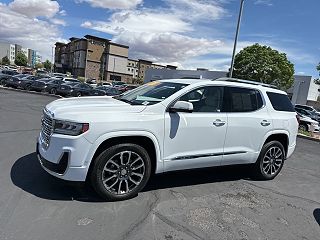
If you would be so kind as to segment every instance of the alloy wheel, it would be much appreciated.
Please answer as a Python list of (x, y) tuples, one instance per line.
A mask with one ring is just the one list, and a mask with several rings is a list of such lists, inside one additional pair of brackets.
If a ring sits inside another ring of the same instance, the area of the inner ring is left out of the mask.
[(102, 174), (102, 181), (104, 186), (106, 190), (113, 194), (118, 195), (122, 195), (127, 194), (137, 188), (143, 179), (145, 172), (145, 165), (143, 160), (140, 155), (132, 151), (121, 151), (110, 158), (106, 163), (103, 169)]
[(262, 169), (265, 174), (269, 176), (273, 176), (276, 175), (281, 168), (282, 164), (284, 160), (284, 154), (281, 148), (277, 146), (272, 146), (274, 147), (270, 147), (265, 154), (262, 163)]

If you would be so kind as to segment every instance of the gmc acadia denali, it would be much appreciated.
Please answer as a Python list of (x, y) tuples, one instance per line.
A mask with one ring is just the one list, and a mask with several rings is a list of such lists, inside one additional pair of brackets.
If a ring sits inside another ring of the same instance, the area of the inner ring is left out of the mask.
[(95, 190), (105, 199), (114, 200), (121, 200), (133, 197), (146, 185), (151, 174), (177, 170), (237, 164), (251, 164), (254, 174), (261, 179), (269, 180), (275, 178), (281, 170), (285, 159), (291, 156), (295, 148), (298, 128), (297, 115), (286, 93), (277, 89), (273, 86), (250, 81), (227, 78), (222, 78), (215, 80), (181, 79), (153, 81), (117, 97), (107, 97), (109, 96), (60, 99), (49, 104), (43, 109), (42, 128), (37, 144), (37, 154), (42, 167), (49, 173), (61, 179), (73, 181), (90, 181)]

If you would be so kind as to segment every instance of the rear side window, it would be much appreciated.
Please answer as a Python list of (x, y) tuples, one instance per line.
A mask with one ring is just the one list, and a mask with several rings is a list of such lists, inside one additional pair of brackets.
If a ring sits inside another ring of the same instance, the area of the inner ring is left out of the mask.
[(263, 101), (260, 92), (254, 89), (250, 89), (237, 87), (225, 87), (224, 104), (223, 111), (226, 112), (248, 112), (255, 111), (259, 109), (263, 106)]
[(292, 104), (287, 95), (283, 94), (276, 93), (272, 92), (267, 92), (268, 98), (269, 98), (274, 109), (277, 111), (295, 112), (295, 110)]

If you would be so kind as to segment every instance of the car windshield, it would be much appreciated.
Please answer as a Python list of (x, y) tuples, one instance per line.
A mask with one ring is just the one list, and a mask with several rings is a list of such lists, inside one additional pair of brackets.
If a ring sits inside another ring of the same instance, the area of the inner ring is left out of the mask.
[(160, 102), (164, 100), (176, 92), (188, 85), (188, 84), (177, 83), (169, 82), (165, 82), (155, 81), (146, 84), (129, 92), (126, 93), (115, 98), (121, 101), (123, 101), (129, 103), (133, 105), (152, 105)]

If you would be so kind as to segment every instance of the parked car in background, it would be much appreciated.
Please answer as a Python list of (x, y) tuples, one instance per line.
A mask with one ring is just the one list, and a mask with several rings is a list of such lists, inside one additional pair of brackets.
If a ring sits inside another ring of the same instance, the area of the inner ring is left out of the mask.
[(51, 79), (45, 78), (41, 78), (43, 79), (39, 79), (34, 81), (33, 82), (30, 87), (30, 90), (33, 91), (41, 92), (45, 92), (46, 88), (46, 83), (50, 82), (51, 81), (53, 80)]
[(15, 75), (9, 78), (5, 81), (4, 85), (7, 87), (17, 88), (18, 86), (21, 82), (24, 77), (30, 76), (32, 75), (26, 74), (18, 74), (16, 75)]
[(298, 113), (300, 118), (299, 129), (303, 131), (315, 132), (316, 133), (320, 131), (319, 123), (311, 118), (304, 115)]
[(296, 103), (295, 108), (303, 109), (309, 111), (314, 114), (316, 114), (320, 116), (320, 112), (315, 109), (314, 107), (306, 105), (297, 104)]
[(135, 85), (125, 84), (123, 85), (119, 85), (121, 86), (117, 89), (122, 93), (123, 93), (130, 90), (134, 89), (138, 87), (138, 85)]
[(84, 83), (78, 83), (80, 84), (73, 85), (71, 90), (70, 91), (70, 96), (77, 97), (86, 96), (90, 96), (91, 94), (92, 89), (93, 91), (93, 87), (88, 84)]
[(5, 81), (6, 81), (12, 76), (19, 74), (18, 72), (10, 70), (4, 69), (0, 71), (0, 85), (5, 85)]
[(111, 96), (115, 96), (121, 94), (121, 92), (117, 89), (113, 87), (107, 86), (99, 86), (97, 87), (91, 91), (91, 95), (94, 96), (105, 96), (103, 95)]
[(112, 86), (120, 86), (125, 84), (125, 82), (117, 81), (113, 81), (112, 84)]
[(69, 96), (71, 95), (72, 87), (80, 83), (74, 82), (66, 82), (68, 83), (64, 83), (59, 86), (56, 91), (56, 95), (60, 95), (64, 97)]
[(59, 89), (61, 85), (61, 84), (65, 84), (66, 82), (61, 79), (55, 78), (50, 78), (51, 81), (47, 82), (44, 87), (45, 88), (44, 90), (49, 93), (54, 94), (58, 93), (57, 92), (57, 89)]
[(312, 112), (308, 110), (300, 108), (296, 106), (295, 107), (295, 111), (301, 115), (308, 117), (320, 123), (320, 115), (316, 114), (316, 112)]
[(71, 82), (80, 83), (82, 82), (77, 79), (69, 77), (64, 77), (62, 80), (66, 82)]
[(38, 76), (33, 76), (32, 74), (31, 76), (27, 76), (20, 79), (22, 80), (18, 81), (17, 89), (18, 88), (20, 88), (26, 90), (30, 90), (31, 84), (36, 80), (42, 78)]

